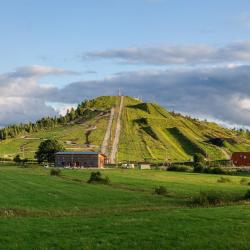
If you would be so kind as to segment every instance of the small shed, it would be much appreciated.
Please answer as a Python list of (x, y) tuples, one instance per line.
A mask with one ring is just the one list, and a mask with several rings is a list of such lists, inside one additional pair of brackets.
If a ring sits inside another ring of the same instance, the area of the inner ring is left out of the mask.
[(55, 155), (55, 166), (58, 167), (67, 167), (86, 168), (91, 168), (89, 167), (96, 168), (103, 168), (105, 164), (106, 157), (104, 154), (96, 152), (57, 152)]
[(135, 165), (131, 163), (123, 163), (122, 166), (122, 168), (133, 169), (135, 168)]
[(142, 170), (146, 170), (151, 169), (151, 168), (150, 164), (141, 163), (140, 165), (139, 163), (139, 169)]

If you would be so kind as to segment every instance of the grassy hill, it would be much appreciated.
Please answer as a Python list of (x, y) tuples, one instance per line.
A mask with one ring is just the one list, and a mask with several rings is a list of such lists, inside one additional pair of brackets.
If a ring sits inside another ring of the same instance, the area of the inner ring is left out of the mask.
[[(49, 176), (49, 170), (40, 167), (30, 168), (22, 168), (15, 166), (1, 166), (0, 168), (0, 199), (1, 203), (0, 212), (0, 241), (1, 249), (156, 249), (249, 249), (249, 241), (250, 225), (248, 221), (250, 214), (249, 203), (236, 203), (232, 205), (205, 207), (193, 207), (189, 205), (191, 197), (198, 196), (200, 191), (216, 190), (230, 195), (243, 196), (249, 187), (240, 183), (241, 177), (233, 176), (227, 177), (232, 182), (224, 183), (217, 183), (220, 176), (216, 175), (185, 173), (178, 173), (155, 170), (125, 170), (119, 169), (103, 170), (102, 174), (109, 177), (111, 181), (110, 185), (87, 184), (90, 174), (90, 170), (63, 170), (61, 177)], [(165, 186), (168, 192), (166, 196), (154, 194), (154, 188), (161, 185)], [(244, 177), (249, 183), (250, 177)]]
[[(121, 130), (116, 161), (148, 161), (152, 162), (169, 161), (183, 161), (190, 160), (193, 154), (197, 152), (207, 155), (209, 159), (228, 159), (233, 151), (250, 151), (250, 139), (246, 133), (232, 130), (221, 127), (214, 123), (202, 121), (170, 112), (155, 103), (144, 103), (136, 99), (129, 97), (125, 97), (121, 117)], [(115, 108), (114, 117), (111, 128), (111, 135), (108, 141), (108, 148), (110, 153), (114, 139), (119, 106), (121, 97), (113, 96), (102, 96), (88, 102), (88, 116), (84, 115), (76, 119), (65, 124), (59, 124), (52, 128), (44, 128), (34, 132), (24, 132), (0, 142), (0, 157), (12, 158), (17, 154), (32, 159), (37, 148), (41, 141), (51, 138), (56, 138), (64, 144), (67, 150), (78, 151), (99, 151), (103, 142), (109, 120), (111, 107)]]

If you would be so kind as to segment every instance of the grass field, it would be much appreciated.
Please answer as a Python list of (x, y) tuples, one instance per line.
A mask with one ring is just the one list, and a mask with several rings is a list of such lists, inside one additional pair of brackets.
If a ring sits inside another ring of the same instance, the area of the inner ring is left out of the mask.
[[(102, 174), (108, 176), (111, 180), (111, 185), (87, 184), (91, 170), (63, 170), (61, 177), (50, 176), (49, 171), (39, 167), (25, 168), (10, 166), (0, 166), (0, 229), (0, 249), (249, 249), (250, 245), (250, 206), (246, 203), (240, 203), (215, 207), (190, 207), (190, 198), (198, 195), (200, 191), (211, 190), (217, 190), (233, 195), (243, 196), (249, 186), (240, 184), (241, 177), (229, 176), (231, 183), (218, 183), (219, 175), (214, 175), (187, 173), (179, 173), (156, 170), (124, 170), (118, 169), (102, 170)], [(164, 196), (154, 194), (154, 188), (161, 185), (167, 188), (168, 194)], [(245, 177), (250, 183), (250, 177)]]

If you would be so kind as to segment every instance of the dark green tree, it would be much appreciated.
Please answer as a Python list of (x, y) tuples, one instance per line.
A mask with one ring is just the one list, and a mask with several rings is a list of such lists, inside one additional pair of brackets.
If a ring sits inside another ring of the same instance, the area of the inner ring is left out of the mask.
[(203, 155), (199, 153), (196, 153), (193, 157), (193, 162), (194, 172), (203, 172), (203, 171), (205, 167), (205, 159)]
[(22, 159), (21, 161), (21, 158), (19, 154), (15, 156), (13, 160), (14, 160), (15, 163), (21, 163)]
[(55, 158), (55, 153), (60, 151), (64, 151), (65, 150), (62, 144), (57, 141), (58, 140), (52, 139), (51, 140), (47, 140), (40, 143), (38, 150), (35, 155), (35, 157), (39, 163), (47, 162), (50, 163), (54, 162)]

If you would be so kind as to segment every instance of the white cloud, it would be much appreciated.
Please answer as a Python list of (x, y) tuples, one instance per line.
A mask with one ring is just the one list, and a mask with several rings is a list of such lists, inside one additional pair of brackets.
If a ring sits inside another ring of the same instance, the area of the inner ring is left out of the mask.
[(59, 68), (53, 67), (44, 66), (38, 65), (31, 65), (33, 66), (21, 67), (16, 69), (15, 71), (8, 74), (9, 77), (27, 77), (27, 78), (31, 77), (33, 78), (38, 76), (39, 77), (47, 75), (62, 75), (77, 74), (77, 72), (67, 70)]
[(250, 126), (250, 66), (227, 65), (223, 67), (199, 68), (176, 70), (171, 69), (165, 70), (149, 70), (130, 72), (123, 72), (100, 80), (92, 81), (82, 81), (71, 83), (60, 89), (47, 84), (46, 86), (40, 85), (38, 83), (42, 77), (49, 74), (53, 71), (43, 71), (43, 73), (26, 74), (21, 74), (9, 73), (0, 75), (0, 126), (11, 123), (33, 121), (44, 116), (51, 115), (64, 114), (67, 109), (82, 101), (87, 98), (91, 98), (101, 95), (115, 95), (120, 88), (124, 94), (134, 96), (142, 96), (145, 101), (157, 102), (166, 107), (170, 110), (174, 110), (200, 117), (205, 117), (228, 124), (236, 124), (244, 126)]
[(25, 123), (36, 120), (42, 117), (47, 116), (52, 116), (56, 115), (56, 114), (55, 110), (51, 107), (45, 105), (44, 101), (40, 99), (31, 98), (15, 97), (1, 97), (0, 108), (0, 124), (3, 125), (22, 122)]
[(47, 100), (53, 97), (53, 96), (58, 90), (53, 86), (48, 84), (44, 85), (39, 85), (38, 82), (42, 77), (49, 75), (58, 75), (73, 74), (73, 72), (62, 69), (35, 65), (36, 66), (32, 66), (19, 68), (16, 71), (0, 75), (0, 126), (6, 125), (11, 123), (15, 123), (33, 121), (40, 118), (44, 116), (53, 116), (57, 114), (56, 110), (50, 106), (49, 107), (46, 103)]
[(245, 109), (250, 110), (250, 98), (246, 98), (238, 100), (238, 105), (239, 105), (241, 109)]
[(77, 105), (76, 103), (71, 103), (55, 102), (48, 102), (47, 104), (52, 107), (54, 108), (54, 109), (58, 114), (63, 116), (66, 115), (67, 111), (67, 110), (71, 110), (71, 108), (75, 108), (74, 109), (78, 106)]
[(131, 64), (140, 64), (163, 65), (178, 65), (209, 64), (213, 64), (243, 62), (250, 62), (250, 41), (245, 41), (243, 42), (239, 42), (233, 43), (223, 46), (214, 46), (206, 44), (200, 44), (172, 46), (165, 46), (143, 47), (135, 47), (116, 49), (88, 52), (83, 55), (83, 59), (87, 60), (92, 59), (106, 59), (117, 60), (120, 62)]
[(135, 72), (125, 72), (115, 76), (98, 81), (85, 81), (73, 83), (68, 85), (59, 91), (56, 97), (60, 100), (70, 103), (78, 102), (82, 101), (83, 97), (82, 93), (89, 97), (104, 95), (113, 95), (117, 93), (118, 89), (122, 90), (124, 94), (134, 96), (141, 96), (147, 101), (157, 102), (170, 109), (200, 117), (212, 117), (213, 120), (219, 120), (228, 124), (236, 124), (246, 126), (250, 126), (250, 110), (246, 109), (246, 100), (243, 104), (239, 101), (246, 99), (250, 99), (250, 66), (241, 66), (228, 68), (226, 65), (225, 67), (199, 69), (179, 70), (162, 70)]

